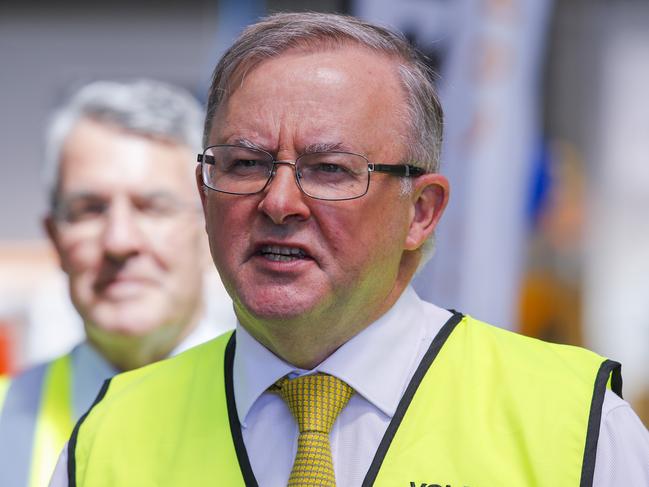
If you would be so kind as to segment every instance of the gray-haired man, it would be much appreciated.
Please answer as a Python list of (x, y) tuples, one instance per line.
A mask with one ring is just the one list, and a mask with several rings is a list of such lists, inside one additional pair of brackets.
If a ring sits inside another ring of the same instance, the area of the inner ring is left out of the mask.
[(46, 486), (59, 453), (76, 421), (91, 404), (104, 380), (121, 371), (130, 370), (175, 354), (211, 338), (235, 324), (229, 309), (217, 322), (206, 320), (203, 303), (203, 282), (207, 251), (199, 200), (195, 191), (192, 160), (195, 149), (199, 147), (204, 113), (197, 101), (187, 91), (158, 81), (140, 80), (129, 82), (98, 81), (83, 87), (55, 114), (46, 137), (46, 165), (52, 205), (44, 224), (69, 281), (70, 296), (84, 323), (87, 340), (62, 357), (22, 373), (10, 382), (0, 416), (0, 486)]
[(420, 300), (409, 285), (447, 202), (449, 185), (438, 171), (442, 113), (426, 65), (401, 36), (357, 19), (326, 14), (278, 14), (250, 26), (218, 63), (210, 92), (205, 142), (197, 174), (213, 260), (234, 303), (239, 325), (231, 332), (169, 361), (118, 376), (104, 386), (94, 407), (77, 425), (57, 471), (55, 486), (107, 487), (111, 485), (384, 486), (511, 486), (596, 485), (647, 485), (648, 437), (637, 417), (620, 397), (619, 365), (582, 349), (553, 345), (513, 334)]

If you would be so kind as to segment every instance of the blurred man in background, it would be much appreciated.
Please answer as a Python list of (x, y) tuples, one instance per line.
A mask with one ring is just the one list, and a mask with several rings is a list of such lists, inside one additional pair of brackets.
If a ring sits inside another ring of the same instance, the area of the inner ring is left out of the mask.
[(104, 380), (121, 371), (130, 370), (180, 352), (206, 340), (234, 325), (234, 315), (224, 315), (214, 322), (206, 319), (203, 304), (203, 282), (207, 253), (202, 214), (196, 193), (191, 161), (194, 150), (200, 146), (203, 112), (197, 101), (184, 90), (155, 81), (141, 80), (130, 83), (96, 82), (84, 87), (55, 115), (47, 135), (46, 154), (52, 205), (44, 223), (67, 277), (72, 301), (83, 320), (87, 339), (68, 354), (25, 372), (0, 387), (0, 486), (46, 486), (59, 453), (79, 416), (90, 406)]

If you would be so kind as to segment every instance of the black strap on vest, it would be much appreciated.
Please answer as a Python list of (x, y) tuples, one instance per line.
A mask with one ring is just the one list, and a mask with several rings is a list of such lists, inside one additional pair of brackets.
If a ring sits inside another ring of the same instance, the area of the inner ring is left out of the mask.
[(33, 447), (36, 425), (42, 398), (44, 377), (48, 366), (44, 364), (29, 370), (11, 380), (6, 396), (0, 417), (0, 486), (27, 486), (29, 482)]
[(234, 397), (233, 376), (233, 367), (236, 344), (235, 332), (232, 334), (225, 348), (224, 365), (224, 372), (226, 399), (229, 423), (232, 437), (241, 472), (247, 487), (258, 487), (258, 483), (252, 470), (247, 452), (242, 436), (241, 427)]
[(465, 316), (457, 311), (451, 310), (453, 314), (440, 330), (432, 341), (428, 349), (416, 370), (408, 385), (404, 394), (400, 401), (393, 417), (389, 424), (377, 450), (361, 487), (369, 487), (373, 485), (380, 468), (391, 443), (421, 382), (443, 346), (455, 328)]
[(601, 365), (595, 380), (593, 396), (592, 396), (584, 454), (580, 487), (592, 487), (593, 481), (597, 448), (599, 436), (603, 403), (609, 377), (611, 378), (611, 387), (612, 391), (622, 398), (622, 387), (621, 364), (610, 360), (605, 360)]
[(104, 380), (104, 382), (94, 402), (85, 414), (79, 419), (74, 428), (71, 436), (68, 442), (67, 459), (68, 487), (77, 487), (76, 474), (76, 458), (75, 453), (79, 430), (82, 424), (91, 411), (105, 396), (111, 383), (111, 379)]
[[(429, 368), (449, 336), (464, 316), (460, 313), (452, 311), (453, 314), (434, 338), (413, 376), (384, 435), (363, 483), (363, 487), (373, 485), (377, 474), (389, 447), (417, 389)], [(226, 346), (224, 367), (226, 395), (229, 420), (231, 432), (240, 468), (247, 487), (257, 487), (258, 483), (251, 468), (249, 458), (242, 437), (240, 424), (234, 398), (233, 385), (233, 366), (236, 341), (234, 332)]]

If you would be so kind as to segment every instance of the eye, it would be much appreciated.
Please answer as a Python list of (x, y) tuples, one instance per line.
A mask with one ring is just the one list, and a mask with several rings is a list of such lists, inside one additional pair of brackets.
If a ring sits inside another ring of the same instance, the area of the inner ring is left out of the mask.
[(100, 217), (105, 213), (108, 206), (108, 203), (101, 199), (95, 198), (76, 198), (62, 203), (59, 212), (61, 219), (69, 223), (76, 223), (95, 219)]
[(176, 200), (169, 198), (157, 197), (159, 198), (144, 199), (134, 202), (137, 209), (140, 213), (154, 217), (164, 217), (176, 213), (180, 206)]
[(343, 173), (348, 172), (348, 169), (344, 166), (340, 164), (325, 162), (321, 162), (316, 165), (313, 169), (315, 171), (334, 174), (337, 173)]
[(258, 165), (259, 161), (254, 160), (250, 159), (237, 159), (230, 165), (234, 167), (249, 168), (255, 167)]
[(306, 177), (323, 178), (331, 179), (345, 178), (355, 175), (355, 169), (353, 159), (346, 158), (331, 154), (321, 155), (319, 154), (301, 159), (300, 164), (300, 168)]
[(226, 161), (222, 169), (222, 174), (234, 177), (266, 177), (270, 169), (271, 164), (264, 160), (252, 158), (233, 158), (230, 160)]

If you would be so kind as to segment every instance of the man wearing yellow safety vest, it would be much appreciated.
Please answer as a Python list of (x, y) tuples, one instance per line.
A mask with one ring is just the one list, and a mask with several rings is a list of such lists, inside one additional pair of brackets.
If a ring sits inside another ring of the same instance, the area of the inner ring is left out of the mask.
[(130, 370), (179, 352), (211, 338), (235, 324), (230, 300), (216, 292), (212, 297), (212, 321), (203, 308), (202, 290), (207, 252), (202, 229), (204, 224), (194, 186), (192, 151), (200, 145), (203, 111), (197, 101), (186, 91), (157, 81), (139, 80), (128, 82), (94, 82), (80, 89), (54, 116), (47, 135), (46, 156), (52, 207), (45, 221), (47, 232), (59, 256), (62, 269), (68, 275), (71, 298), (83, 321), (88, 339), (66, 355), (22, 373), (9, 382), (5, 377), (0, 384), (0, 486), (46, 487), (60, 451), (79, 417), (88, 409), (104, 381), (119, 371)]
[(247, 28), (219, 62), (210, 88), (203, 151), (198, 157), (197, 178), (213, 260), (233, 301), (238, 321), (236, 330), (168, 361), (118, 376), (104, 385), (92, 409), (77, 425), (55, 471), (52, 486), (361, 486), (591, 486), (649, 485), (649, 435), (621, 395), (620, 365), (579, 348), (550, 344), (523, 337), (419, 300), (409, 282), (432, 249), (431, 237), (448, 200), (449, 183), (438, 171), (443, 116), (426, 64), (403, 38), (383, 28), (348, 17), (307, 13), (274, 15)]

